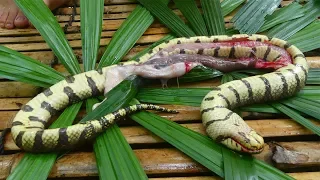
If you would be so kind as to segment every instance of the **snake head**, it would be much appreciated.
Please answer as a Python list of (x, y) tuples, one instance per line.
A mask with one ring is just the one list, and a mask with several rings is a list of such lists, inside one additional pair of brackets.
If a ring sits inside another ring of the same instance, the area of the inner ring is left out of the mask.
[(241, 132), (239, 131), (235, 133), (230, 137), (224, 138), (217, 138), (218, 141), (223, 144), (229, 148), (237, 151), (244, 152), (252, 154), (256, 154), (261, 152), (263, 150), (264, 144), (264, 139), (257, 133), (253, 130), (252, 129), (249, 133)]

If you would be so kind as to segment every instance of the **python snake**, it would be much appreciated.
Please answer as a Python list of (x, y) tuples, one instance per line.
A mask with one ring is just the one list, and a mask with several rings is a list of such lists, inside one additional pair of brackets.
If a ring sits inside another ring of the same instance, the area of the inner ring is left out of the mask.
[(275, 71), (267, 74), (254, 76), (229, 82), (216, 87), (205, 96), (200, 107), (203, 123), (207, 133), (211, 138), (234, 150), (252, 153), (257, 153), (262, 151), (264, 143), (263, 138), (246, 124), (241, 117), (232, 111), (232, 109), (249, 104), (269, 101), (291, 96), (298, 92), (305, 84), (308, 72), (308, 65), (302, 52), (294, 46), (289, 44), (285, 41), (275, 38), (270, 39), (262, 35), (243, 35), (205, 37), (201, 36), (188, 38), (179, 38), (168, 41), (159, 45), (143, 56), (136, 62), (132, 61), (118, 65), (109, 66), (99, 70), (94, 70), (69, 77), (45, 90), (22, 107), (13, 120), (11, 132), (15, 143), (22, 149), (26, 151), (41, 152), (72, 148), (81, 142), (91, 139), (109, 127), (115, 120), (124, 116), (128, 113), (143, 109), (156, 109), (164, 111), (171, 111), (152, 105), (138, 105), (125, 108), (109, 114), (99, 119), (73, 125), (65, 128), (45, 129), (47, 122), (53, 114), (71, 104), (108, 91), (126, 77), (131, 74), (137, 74), (147, 78), (170, 78), (183, 75), (199, 64), (227, 71), (243, 68), (270, 68), (274, 67)]

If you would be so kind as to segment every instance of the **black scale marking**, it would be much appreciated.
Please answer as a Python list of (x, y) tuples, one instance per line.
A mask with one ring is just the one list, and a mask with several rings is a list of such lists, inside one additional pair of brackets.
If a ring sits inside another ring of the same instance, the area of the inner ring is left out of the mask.
[(262, 77), (258, 77), (264, 82), (265, 88), (265, 92), (264, 97), (263, 97), (265, 101), (270, 100), (272, 100), (271, 86), (268, 80), (269, 79), (265, 79), (267, 78), (260, 76)]
[(91, 90), (93, 96), (99, 95), (101, 93), (96, 85), (96, 84), (91, 77), (89, 77), (86, 75), (87, 82)]
[(33, 110), (33, 108), (29, 105), (24, 105), (21, 109), (22, 111), (27, 112), (32, 112)]
[(44, 92), (43, 90), (43, 94), (47, 97), (51, 96), (53, 93), (49, 87), (48, 90), (47, 88)]
[(46, 125), (46, 121), (42, 120), (35, 116), (30, 116), (28, 117), (30, 121), (33, 121), (40, 122), (45, 126)]
[(249, 99), (248, 100), (249, 102), (253, 102), (253, 93), (252, 88), (249, 82), (245, 80), (239, 80), (244, 83), (248, 90)]
[(68, 96), (69, 100), (69, 104), (74, 104), (72, 103), (78, 102), (82, 99), (76, 95), (73, 91), (71, 87), (67, 86), (65, 87), (64, 88), (64, 93)]
[(59, 110), (57, 110), (51, 106), (52, 105), (47, 102), (43, 101), (41, 104), (41, 108), (46, 110), (52, 115), (56, 114), (58, 111)]
[(44, 148), (44, 146), (42, 136), (44, 131), (42, 130), (38, 130), (40, 131), (37, 131), (35, 136), (33, 148), (34, 151), (40, 150)]
[(228, 86), (229, 91), (230, 90), (235, 94), (236, 98), (236, 102), (239, 106), (241, 104), (240, 97), (239, 93), (231, 86)]
[(228, 113), (225, 118), (221, 119), (211, 120), (208, 121), (205, 125), (206, 128), (212, 124), (219, 121), (224, 121), (228, 120), (231, 116), (232, 115), (235, 113), (231, 111), (231, 112)]
[(289, 92), (288, 91), (288, 85), (284, 75), (282, 73), (276, 72), (278, 73), (274, 73), (280, 77), (283, 84), (282, 93), (280, 97), (287, 97)]

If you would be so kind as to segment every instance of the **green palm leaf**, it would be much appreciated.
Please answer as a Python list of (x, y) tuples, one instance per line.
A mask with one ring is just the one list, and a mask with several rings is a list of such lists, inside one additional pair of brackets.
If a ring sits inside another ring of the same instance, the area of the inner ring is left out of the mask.
[(299, 18), (289, 21), (286, 22), (274, 27), (267, 32), (267, 35), (271, 37), (275, 37), (280, 38), (285, 40), (289, 38), (296, 33), (311, 23), (318, 17), (320, 16), (320, 2), (318, 1), (313, 1), (313, 0), (309, 2), (302, 8), (305, 14), (305, 15)]
[(221, 7), (220, 0), (201, 0), (201, 3), (203, 11), (205, 21), (208, 28), (209, 34), (210, 35), (224, 35), (225, 33), (225, 26), (224, 19), (222, 13)]
[[(100, 68), (117, 63), (119, 62), (124, 55), (128, 52), (147, 29), (151, 24), (154, 20), (153, 16), (151, 16), (150, 12), (143, 7), (138, 5), (135, 9), (125, 21), (118, 29), (114, 35), (112, 39), (108, 45), (104, 53), (98, 66)], [(167, 4), (169, 0), (161, 0), (160, 3)]]
[(170, 30), (178, 36), (185, 37), (190, 37), (195, 36), (195, 33), (186, 25), (185, 25), (183, 21), (166, 6), (166, 4), (161, 1), (145, 0), (138, 0), (142, 5), (150, 11), (153, 15), (159, 19), (159, 21), (166, 25)]
[(102, 25), (102, 18), (104, 11), (104, 0), (99, 0), (93, 3), (89, 0), (82, 0), (81, 2), (80, 0), (81, 22), (81, 29), (82, 39), (81, 37), (82, 43), (82, 49), (83, 53), (82, 54), (84, 66), (84, 70), (87, 71), (94, 69), (96, 64), (99, 46), (100, 44), (100, 40)]
[(193, 0), (174, 0), (175, 5), (177, 6), (184, 16), (189, 22), (190, 25), (194, 31), (197, 35), (208, 35), (208, 34), (205, 23), (195, 1)]
[(236, 14), (231, 20), (234, 24), (232, 25), (241, 33), (248, 34), (252, 34), (258, 32), (258, 31), (263, 24), (265, 19), (265, 16), (272, 13), (280, 3), (282, 1), (280, 0), (273, 0), (267, 1), (261, 0), (257, 0), (255, 1), (248, 1)]
[[(43, 0), (15, 0), (16, 3), (23, 12), (24, 14), (29, 20), (37, 29), (53, 51), (56, 56), (57, 56), (59, 60), (71, 74), (76, 74), (81, 72), (79, 64), (63, 32), (55, 17), (53, 15), (49, 8), (44, 4)], [(52, 36), (54, 33), (54, 39)]]
[[(258, 177), (264, 179), (291, 179), (287, 175), (268, 165), (249, 156), (242, 157), (219, 145), (212, 142), (209, 138), (184, 128), (177, 124), (150, 113), (142, 112), (131, 117), (139, 123), (222, 177), (229, 179), (240, 177)], [(117, 126), (114, 127), (98, 138), (94, 148), (99, 168), (100, 178), (112, 177), (122, 179), (128, 179), (132, 177), (146, 180), (146, 176), (136, 158), (122, 136)], [(51, 13), (40, 0), (36, 1), (26, 0), (16, 0), (19, 6), (39, 31), (60, 60), (66, 67), (71, 74), (79, 73), (80, 69), (76, 59), (61, 29)], [(153, 17), (143, 7), (139, 6), (119, 29), (108, 46), (99, 65), (101, 67), (119, 62), (153, 21)], [(25, 68), (17, 63), (10, 63), (8, 58), (14, 53), (4, 49), (0, 54), (4, 60), (0, 62), (5, 65), (0, 70), (0, 75), (15, 80), (29, 82), (39, 86), (46, 87), (62, 79), (62, 75), (49, 68), (20, 55), (14, 55), (21, 62), (27, 60)], [(319, 105), (314, 97), (319, 97), (317, 89), (307, 87), (299, 93), (298, 97), (270, 106), (266, 104), (256, 105), (249, 107), (243, 107), (242, 110), (262, 111), (276, 113), (283, 112), (315, 132), (319, 135), (319, 129), (315, 127), (306, 119), (302, 115), (316, 112)], [(302, 42), (298, 48), (306, 47), (313, 38), (309, 33), (318, 28), (315, 23), (302, 30), (301, 29), (312, 22), (319, 13), (309, 5), (304, 6), (310, 10), (304, 17), (299, 13), (294, 17), (279, 18), (284, 10), (270, 16), (266, 19), (267, 29), (277, 25), (272, 31), (286, 23), (293, 22), (300, 22), (302, 17), (306, 23), (301, 26), (295, 24), (289, 26), (294, 32), (288, 35), (281, 31), (279, 36), (286, 38), (292, 35), (293, 44)], [(167, 89), (162, 92), (157, 89), (144, 89), (136, 96), (139, 100), (148, 102), (152, 101), (155, 95), (161, 99), (154, 103), (199, 105), (203, 97), (210, 89)], [(123, 82), (108, 94), (108, 100), (104, 101), (99, 107), (87, 115), (84, 120), (88, 120), (112, 111), (126, 104), (136, 95), (139, 79), (133, 78)], [(140, 0), (138, 1), (178, 36), (194, 36), (195, 34), (190, 28), (163, 3), (158, 1)], [(39, 156), (29, 155), (19, 164), (17, 170), (9, 177), (40, 178), (46, 178), (57, 154), (53, 154), (46, 156)], [(222, 10), (218, 7), (219, 1), (206, 1), (202, 0), (203, 7), (207, 26), (211, 34), (225, 34), (225, 29), (222, 14), (227, 14), (244, 1), (234, 1), (231, 8), (226, 8), (232, 1), (226, 0), (222, 3)], [(94, 23), (89, 26), (93, 30), (85, 31), (84, 37), (93, 37), (91, 42), (83, 39), (84, 53), (85, 71), (94, 68), (100, 30)], [(247, 72), (234, 72), (222, 75), (219, 71), (200, 68), (196, 68), (193, 72), (181, 78), (180, 81), (189, 82), (221, 76), (224, 82), (249, 76)], [(241, 31), (256, 32), (262, 26), (261, 21), (267, 14), (260, 12), (253, 19), (259, 23), (256, 27), (234, 23), (235, 27)], [(310, 70), (310, 76), (307, 83), (319, 84), (320, 80), (315, 74), (320, 72)], [(44, 164), (44, 160), (50, 162), (40, 170), (46, 173), (40, 177), (35, 175), (41, 171), (33, 171)], [(100, 22), (102, 7), (98, 14), (88, 13), (88, 17), (97, 17), (96, 23)], [(92, 105), (98, 101), (90, 98), (87, 102), (87, 111), (90, 112)], [(255, 9), (251, 7), (245, 10), (240, 10), (237, 14), (251, 14)], [(70, 107), (77, 113), (81, 105), (77, 104)], [(244, 165), (237, 170), (233, 170), (235, 166), (235, 161)], [(216, 7), (218, 13), (214, 15), (210, 13), (211, 7)], [(66, 114), (72, 114), (69, 108), (59, 118), (63, 119)], [(204, 152), (199, 152), (192, 147), (203, 147)], [(313, 44), (305, 49), (310, 50), (319, 46)], [(120, 145), (110, 148), (106, 148), (109, 143)], [(189, 20), (190, 26), (195, 27), (196, 21)], [(232, 27), (226, 33), (238, 33)], [(55, 30), (58, 38), (50, 38)], [(308, 111), (300, 108), (304, 106), (309, 107)], [(35, 71), (36, 67), (41, 67), (42, 71)], [(135, 172), (123, 172), (130, 168)], [(18, 70), (26, 73), (24, 75), (18, 74)], [(249, 75), (255, 74), (260, 72), (252, 71)], [(90, 8), (98, 8), (98, 3)], [(190, 13), (184, 13), (185, 17), (189, 17)], [(297, 38), (304, 35), (303, 41)], [(109, 105), (112, 103), (116, 103), (114, 108)], [(53, 77), (46, 78), (50, 72)], [(186, 8), (195, 8), (193, 4)], [(269, 24), (269, 18), (275, 22)], [(164, 39), (170, 39), (174, 36), (168, 36)], [(13, 73), (9, 72), (10, 68), (14, 69)], [(151, 117), (155, 121), (147, 121)], [(215, 28), (213, 22), (218, 22)], [(190, 145), (190, 139), (195, 143)], [(137, 59), (142, 53), (133, 58)], [(40, 6), (40, 14), (33, 13), (39, 11)], [(26, 12), (30, 8), (33, 12)], [(60, 123), (55, 127), (62, 127)], [(273, 11), (271, 6), (268, 12)], [(27, 172), (29, 166), (32, 170)], [(124, 45), (120, 42), (127, 41)], [(35, 166), (30, 166), (35, 161)], [(297, 32), (301, 35), (293, 35)], [(132, 161), (124, 161), (128, 158)], [(320, 116), (316, 113), (315, 117)], [(238, 18), (237, 22), (241, 22)]]
[(223, 16), (225, 16), (232, 12), (234, 10), (238, 7), (243, 3), (246, 1), (244, 0), (223, 0), (221, 3), (222, 12)]
[(63, 79), (63, 75), (59, 73), (50, 67), (22, 54), (7, 48), (3, 46), (0, 46), (0, 64), (1, 62), (0, 71), (0, 77), (27, 83), (42, 87), (48, 87), (53, 84)]
[(301, 5), (297, 3), (291, 3), (291, 4), (278, 10), (277, 10), (272, 14), (266, 17), (265, 21), (263, 25), (259, 30), (259, 32), (262, 32), (271, 28), (279, 24), (301, 17), (305, 14), (303, 10)]
[(288, 42), (295, 45), (296, 46), (303, 52), (305, 52), (310, 51), (315, 49), (320, 48), (320, 43), (318, 43), (320, 40), (320, 35), (319, 37), (320, 31), (320, 22), (319, 20), (315, 20), (315, 21), (303, 29), (292, 36), (288, 39)]

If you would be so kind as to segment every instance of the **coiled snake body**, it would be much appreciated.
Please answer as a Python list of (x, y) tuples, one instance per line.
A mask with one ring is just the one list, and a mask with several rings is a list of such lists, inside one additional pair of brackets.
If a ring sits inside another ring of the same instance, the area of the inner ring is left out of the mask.
[[(284, 41), (276, 38), (269, 39), (268, 37), (260, 35), (235, 35), (233, 36), (221, 36), (182, 38), (174, 39), (159, 45), (147, 54), (141, 57), (137, 63), (133, 62), (126, 63), (120, 67), (131, 66), (135, 68), (141, 64), (150, 65), (156, 70), (173, 67), (178, 68), (175, 63), (188, 62), (203, 64), (220, 69), (239, 69), (239, 67), (262, 67), (274, 63), (279, 65), (274, 72), (225, 83), (215, 88), (205, 96), (201, 105), (202, 120), (208, 135), (215, 140), (224, 144), (232, 149), (252, 153), (261, 152), (264, 143), (262, 138), (244, 122), (240, 116), (230, 110), (234, 108), (249, 104), (274, 100), (291, 96), (304, 87), (308, 72), (308, 66), (305, 58), (301, 51)], [(45, 129), (45, 125), (51, 116), (68, 105), (102, 93), (108, 83), (109, 78), (116, 78), (107, 76), (110, 69), (121, 66), (117, 65), (104, 68), (99, 71), (90, 71), (70, 77), (54, 85), (38, 95), (26, 104), (17, 114), (12, 123), (11, 131), (15, 142), (18, 146), (26, 151), (41, 152), (64, 149), (68, 149), (84, 141), (91, 139), (104, 130), (117, 119), (121, 118), (129, 112), (133, 112), (142, 109), (156, 109), (164, 111), (171, 111), (152, 105), (135, 105), (109, 114), (99, 119), (73, 125), (65, 128)], [(179, 75), (173, 73), (172, 77), (182, 75), (190, 70), (190, 64), (185, 63), (185, 69)], [(167, 60), (159, 66), (160, 59)], [(150, 74), (143, 74), (146, 78)], [(180, 71), (179, 68), (172, 71)]]

